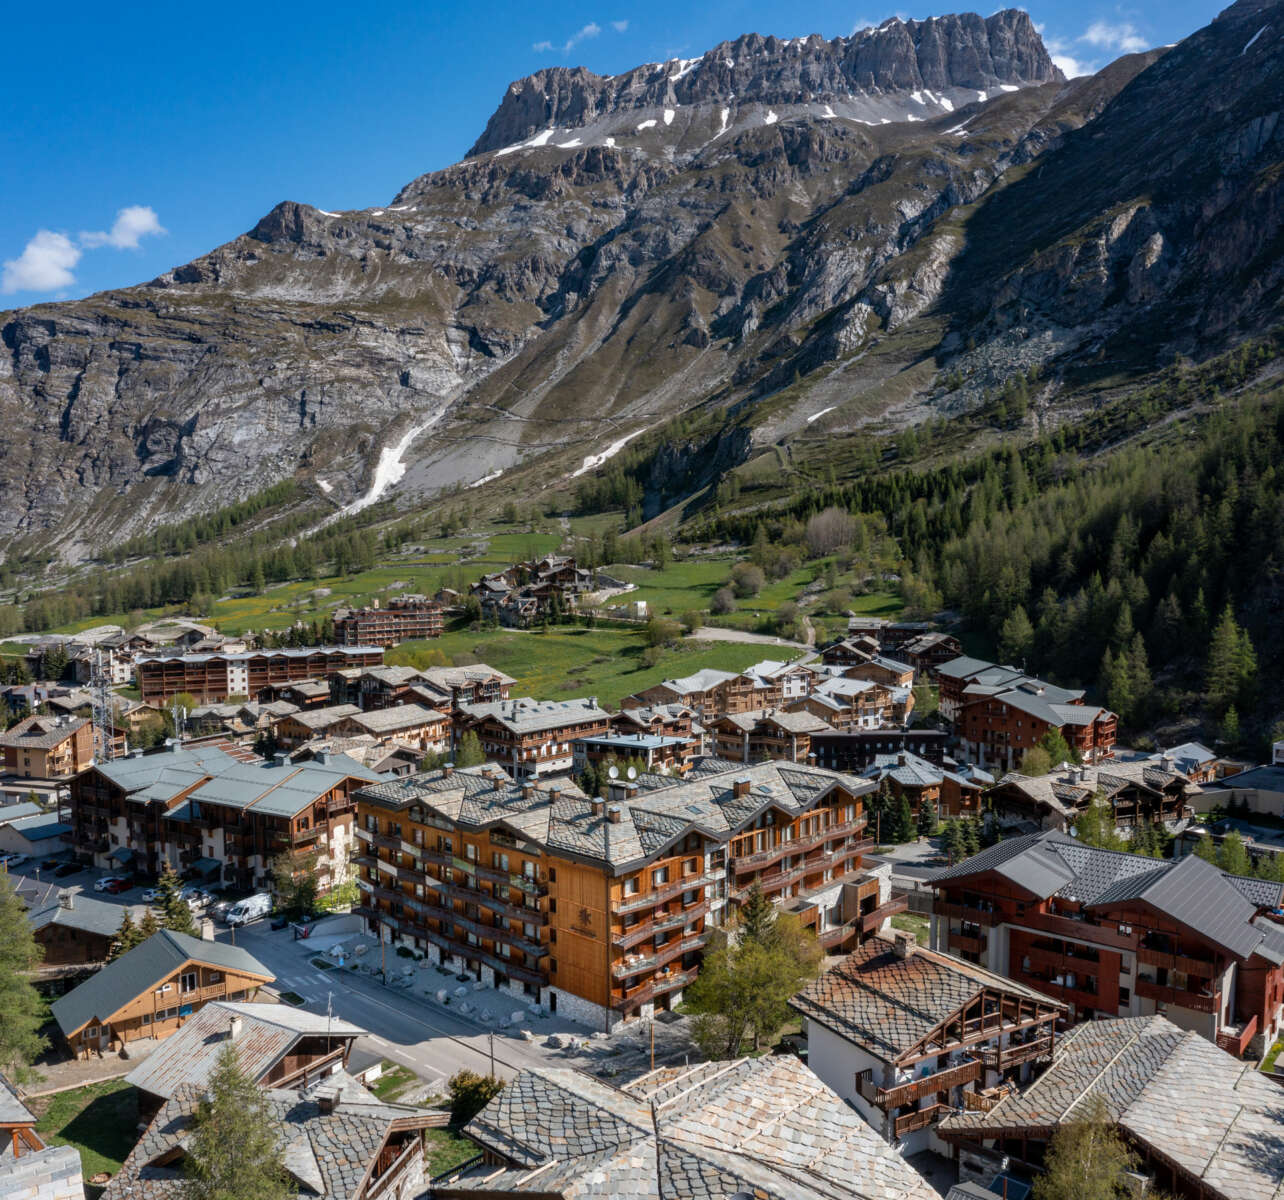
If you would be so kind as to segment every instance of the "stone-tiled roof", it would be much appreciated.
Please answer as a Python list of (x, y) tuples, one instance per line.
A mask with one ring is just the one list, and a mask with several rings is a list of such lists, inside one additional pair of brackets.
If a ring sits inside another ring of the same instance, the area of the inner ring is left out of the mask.
[(1117, 906), (1141, 900), (1182, 922), (1238, 957), (1248, 957), (1264, 938), (1254, 919), (1257, 909), (1279, 902), (1284, 886), (1230, 877), (1194, 855), (1171, 861), (1090, 847), (1054, 830), (1007, 840), (931, 877), (935, 885), (993, 871), (1040, 898), (1059, 897), (1091, 908)]
[(579, 698), (562, 701), (539, 701), (526, 697), (480, 703), (466, 703), (461, 706), (462, 712), (469, 718), (475, 720), (493, 720), (516, 735), (529, 734), (589, 721), (607, 721), (610, 715), (598, 706), (593, 698)]
[[(698, 759), (686, 779), (649, 773), (641, 774), (623, 798), (597, 806), (578, 789), (562, 783), (554, 794), (550, 787), (517, 784), (496, 767), (430, 771), (365, 787), (358, 798), (400, 811), (417, 804), (469, 829), (503, 824), (538, 845), (603, 864), (619, 872), (653, 856), (693, 828), (716, 838), (729, 836), (772, 806), (793, 816), (808, 810), (837, 787), (857, 796), (874, 790), (871, 782), (813, 766), (773, 762), (748, 765), (714, 759)], [(747, 780), (747, 793), (736, 796), (736, 783)], [(618, 806), (619, 821), (611, 821), (611, 807)]]
[(179, 1031), (164, 1041), (127, 1076), (127, 1082), (158, 1097), (171, 1098), (184, 1085), (201, 1085), (206, 1082), (230, 1036), (233, 1016), (242, 1021), (235, 1042), (242, 1071), (258, 1082), (306, 1035), (325, 1035), (335, 1039), (335, 1044), (365, 1034), (365, 1029), (342, 1020), (281, 1004), (217, 1002), (209, 1003), (188, 1019)]
[(24, 719), (4, 733), (0, 733), (0, 747), (40, 749), (51, 749), (61, 744), (90, 722), (88, 718), (49, 717), (36, 715)]
[(35, 1124), (35, 1118), (19, 1097), (7, 1078), (0, 1074), (0, 1124), (10, 1125)]
[(798, 1012), (885, 1061), (894, 1062), (913, 1051), (922, 1040), (987, 989), (1037, 1001), (1059, 1010), (1064, 1004), (955, 956), (918, 947), (906, 957), (899, 957), (890, 941), (876, 936), (809, 984), (790, 1001)]
[[(429, 1120), (426, 1110), (381, 1102), (343, 1073), (330, 1076), (304, 1094), (289, 1090), (266, 1090), (264, 1094), (281, 1135), (284, 1162), (302, 1200), (350, 1200), (357, 1195), (395, 1123)], [(193, 1116), (203, 1088), (187, 1084), (163, 1104), (121, 1169), (105, 1190), (102, 1200), (179, 1200), (184, 1185), (180, 1159), (190, 1136)], [(332, 1112), (323, 1112), (316, 1093), (322, 1089), (340, 1092), (340, 1101)]]
[(936, 1194), (861, 1118), (798, 1060), (790, 1057), (770, 1057), (655, 1071), (621, 1090), (570, 1070), (525, 1071), (465, 1129), (473, 1139), (512, 1165), (499, 1171), (492, 1165), (469, 1169), (449, 1183), (453, 1189), (485, 1191), (490, 1196), (536, 1192), (566, 1196), (636, 1197), (640, 1200), (721, 1200), (741, 1192), (784, 1200), (933, 1200)]
[(1256, 1071), (1254, 1064), (1236, 1059), (1193, 1032), (1181, 1030), (1160, 1015), (1078, 1025), (1058, 1042), (1051, 1067), (1032, 1085), (1003, 1099), (990, 1112), (966, 1112), (944, 1118), (940, 1130), (981, 1139), (999, 1131), (1043, 1137), (1082, 1114), (1089, 1099), (1099, 1095), (1114, 1120), (1130, 1137), (1174, 1164), (1208, 1196), (1223, 1200), (1277, 1200), (1284, 1195), (1284, 1104), (1279, 1087)]

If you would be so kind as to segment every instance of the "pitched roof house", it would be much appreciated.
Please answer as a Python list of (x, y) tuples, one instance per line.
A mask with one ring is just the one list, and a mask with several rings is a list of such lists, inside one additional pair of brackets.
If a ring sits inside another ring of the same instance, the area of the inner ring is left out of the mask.
[(50, 1011), (63, 1037), (79, 1057), (140, 1038), (165, 1038), (178, 1031), (185, 1021), (209, 1001), (217, 999), (242, 999), (252, 996), (262, 984), (274, 981), (272, 973), (243, 948), (197, 938), (169, 930), (161, 930), (52, 1003)]
[(768, 1196), (784, 1200), (934, 1200), (936, 1194), (926, 1181), (873, 1133), (863, 1121), (795, 1057), (767, 1057), (657, 1070), (621, 1089), (574, 1070), (524, 1070), (464, 1130), (482, 1148), (486, 1161), (433, 1181), (438, 1200), (528, 1195), (632, 1197), (636, 1200), (708, 1200), (736, 1196)]

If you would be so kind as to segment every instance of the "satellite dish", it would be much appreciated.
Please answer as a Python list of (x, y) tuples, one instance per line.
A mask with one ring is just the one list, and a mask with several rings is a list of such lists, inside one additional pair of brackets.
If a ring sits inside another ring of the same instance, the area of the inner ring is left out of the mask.
[(615, 779), (619, 777), (619, 768), (615, 765), (611, 765), (608, 769), (608, 778)]
[(637, 776), (637, 771), (634, 766), (630, 765), (627, 769), (626, 775), (629, 780), (634, 780)]

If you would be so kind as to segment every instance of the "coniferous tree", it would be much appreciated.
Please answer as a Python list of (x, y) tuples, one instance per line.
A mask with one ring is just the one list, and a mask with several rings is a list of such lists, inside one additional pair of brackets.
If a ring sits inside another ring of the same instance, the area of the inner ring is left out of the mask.
[(1218, 852), (1211, 836), (1206, 832), (1199, 839), (1195, 846), (1194, 853), (1204, 860), (1216, 865), (1218, 861)]
[(30, 976), (43, 959), (43, 948), (36, 942), (23, 905), (7, 872), (0, 870), (0, 1071), (15, 1082), (27, 1082), (32, 1076), (31, 1065), (48, 1043), (40, 1032), (47, 1015), (45, 1002), (32, 984)]
[(907, 796), (902, 795), (893, 811), (893, 828), (891, 839), (899, 844), (915, 840), (917, 829), (912, 810)]
[(157, 883), (159, 918), (163, 927), (172, 931), (195, 936), (198, 932), (191, 909), (181, 894), (183, 884), (171, 866), (167, 863), (163, 868)]
[(950, 820), (945, 826), (944, 842), (950, 865), (960, 862), (967, 857), (963, 832), (958, 820)]
[(999, 632), (998, 651), (1001, 661), (1018, 665), (1028, 661), (1032, 653), (1035, 640), (1035, 631), (1024, 608), (1018, 605), (1005, 620)]
[(1246, 849), (1243, 837), (1233, 829), (1225, 837), (1218, 853), (1218, 864), (1222, 870), (1234, 875), (1249, 876), (1253, 873), (1252, 864)]
[(108, 959), (110, 961), (128, 952), (144, 940), (139, 926), (134, 922), (131, 909), (125, 906), (123, 913), (122, 920), (117, 932), (109, 946)]
[(925, 797), (920, 800), (917, 821), (917, 832), (920, 837), (935, 837), (939, 830), (939, 820), (937, 812), (937, 803)]
[(737, 929), (741, 941), (751, 940), (763, 945), (770, 945), (775, 935), (777, 911), (773, 903), (763, 893), (759, 884), (755, 881), (751, 886), (747, 896), (737, 915)]
[(469, 730), (462, 737), (455, 755), (455, 765), (460, 768), (481, 765), (485, 760), (478, 736), (475, 731)]
[(229, 1041), (220, 1052), (208, 1082), (207, 1091), (197, 1107), (184, 1161), (183, 1200), (286, 1200), (295, 1193), (283, 1161), (284, 1133), (263, 1091), (241, 1067), (236, 1046)]

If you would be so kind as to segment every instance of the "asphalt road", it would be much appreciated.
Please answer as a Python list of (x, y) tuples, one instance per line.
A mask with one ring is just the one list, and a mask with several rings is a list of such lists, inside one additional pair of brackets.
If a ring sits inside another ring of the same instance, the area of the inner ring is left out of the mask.
[[(290, 930), (272, 931), (265, 920), (236, 930), (235, 943), (247, 949), (277, 976), (276, 991), (293, 991), (304, 998), (306, 1008), (319, 1014), (328, 1011), (371, 1032), (365, 1044), (385, 1057), (408, 1067), (429, 1083), (441, 1083), (463, 1067), (486, 1074), (491, 1068), (492, 1036), (484, 1027), (344, 969), (323, 970), (311, 964), (307, 943), (294, 940)], [(526, 1067), (568, 1065), (568, 1060), (540, 1045), (502, 1031), (493, 1033), (494, 1070), (499, 1077), (509, 1079)], [(216, 939), (230, 942), (231, 932), (221, 928)]]

